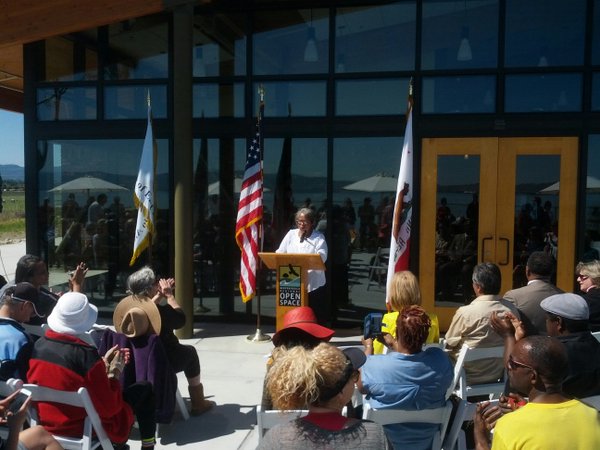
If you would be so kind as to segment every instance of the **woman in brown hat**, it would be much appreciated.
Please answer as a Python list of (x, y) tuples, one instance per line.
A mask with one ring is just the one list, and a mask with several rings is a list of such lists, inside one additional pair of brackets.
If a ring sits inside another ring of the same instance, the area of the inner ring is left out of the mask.
[[(133, 295), (121, 301), (115, 310), (113, 321), (117, 331), (127, 334), (131, 337), (146, 333), (154, 333), (158, 334), (165, 348), (167, 356), (175, 372), (184, 371), (189, 384), (188, 388), (192, 405), (190, 415), (200, 415), (213, 407), (215, 403), (204, 398), (204, 389), (200, 379), (200, 364), (198, 355), (194, 346), (181, 344), (173, 331), (185, 325), (186, 317), (184, 312), (177, 302), (174, 295), (174, 279), (157, 279), (153, 270), (146, 266), (130, 275), (127, 281), (128, 291)], [(139, 320), (144, 313), (148, 316), (148, 320)], [(166, 304), (160, 303), (166, 298)], [(147, 328), (143, 331), (140, 327)]]

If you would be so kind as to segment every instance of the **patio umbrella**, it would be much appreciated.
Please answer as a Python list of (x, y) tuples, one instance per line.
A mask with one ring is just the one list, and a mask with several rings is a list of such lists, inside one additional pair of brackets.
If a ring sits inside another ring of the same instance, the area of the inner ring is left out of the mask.
[[(600, 181), (596, 178), (591, 176), (587, 176), (586, 185), (586, 193), (600, 193)], [(539, 191), (540, 194), (556, 194), (559, 192), (560, 182), (557, 182)]]
[(384, 174), (378, 174), (342, 187), (346, 190), (350, 190), (368, 192), (396, 192), (398, 181), (396, 177), (387, 176)]
[(128, 191), (129, 189), (102, 179), (90, 176), (84, 176), (72, 180), (57, 186), (49, 190), (49, 192), (85, 192), (89, 195), (89, 191), (100, 191), (104, 192), (117, 191)]

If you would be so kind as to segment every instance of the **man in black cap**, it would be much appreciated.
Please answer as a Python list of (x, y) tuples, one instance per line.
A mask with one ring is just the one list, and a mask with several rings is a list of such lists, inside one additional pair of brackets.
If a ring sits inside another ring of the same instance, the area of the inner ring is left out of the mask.
[(33, 317), (38, 316), (39, 296), (38, 290), (30, 283), (24, 282), (4, 288), (0, 297), (0, 379), (5, 380), (14, 377), (26, 380), (26, 376), (33, 345), (33, 340), (23, 327), (21, 323), (26, 323)]

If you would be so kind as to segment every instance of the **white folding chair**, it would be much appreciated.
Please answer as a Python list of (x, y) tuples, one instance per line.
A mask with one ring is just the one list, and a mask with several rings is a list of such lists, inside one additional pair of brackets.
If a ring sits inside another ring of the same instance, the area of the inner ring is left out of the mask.
[(592, 332), (592, 334), (599, 342), (600, 340), (600, 331), (596, 331), (598, 332)]
[(580, 401), (588, 405), (589, 406), (594, 408), (600, 411), (600, 395), (594, 395), (596, 396), (592, 396), (581, 398)]
[(378, 247), (372, 263), (369, 267), (368, 281), (367, 286), (368, 291), (370, 287), (373, 284), (377, 286), (385, 285), (385, 280), (387, 276), (387, 272), (388, 268), (387, 264), (389, 259), (389, 249), (385, 248)]
[(404, 423), (420, 423), (435, 424), (439, 425), (439, 429), (434, 433), (431, 449), (438, 450), (442, 449), (442, 441), (445, 436), (453, 406), (451, 401), (447, 400), (444, 406), (436, 408), (417, 410), (387, 409), (373, 409), (368, 402), (365, 402), (363, 409), (363, 419), (373, 421), (382, 425), (386, 425)]
[(455, 364), (454, 373), (454, 378), (448, 394), (454, 393), (461, 398), (465, 400), (470, 396), (489, 395), (493, 398), (498, 398), (504, 389), (506, 377), (506, 372), (504, 375), (503, 380), (490, 383), (477, 384), (471, 385), (467, 384), (466, 373), (464, 367), (466, 363), (488, 358), (499, 358), (503, 360), (504, 356), (504, 346), (500, 346), (483, 348), (480, 347), (472, 348), (464, 344), (459, 353)]
[[(83, 434), (81, 438), (53, 435), (63, 448), (68, 449), (92, 450), (100, 446), (104, 450), (113, 450), (113, 446), (104, 429), (86, 388), (82, 387), (76, 392), (62, 391), (33, 384), (24, 384), (23, 389), (30, 392), (33, 402), (47, 402), (56, 403), (84, 408), (86, 412), (87, 416), (84, 423)], [(39, 420), (35, 406), (31, 411), (32, 426), (37, 425)], [(96, 439), (92, 434), (95, 433)]]
[(257, 405), (257, 421), (259, 444), (268, 430), (281, 423), (286, 423), (294, 420), (300, 417), (304, 417), (308, 414), (308, 410), (287, 410), (283, 411), (277, 410), (263, 410), (261, 405)]

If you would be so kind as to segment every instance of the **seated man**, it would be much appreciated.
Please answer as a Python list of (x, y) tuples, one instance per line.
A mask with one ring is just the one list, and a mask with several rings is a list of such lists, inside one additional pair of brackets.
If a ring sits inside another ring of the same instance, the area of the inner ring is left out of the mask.
[[(372, 339), (364, 339), (365, 353), (368, 355), (357, 384), (362, 393), (367, 395), (367, 400), (373, 408), (416, 410), (441, 407), (445, 404), (445, 396), (453, 378), (453, 367), (448, 357), (441, 349), (433, 347), (422, 349), (428, 335), (431, 322), (427, 314), (422, 307), (415, 305), (403, 307), (398, 315), (396, 326), (397, 338), (393, 339), (388, 333), (384, 335), (385, 342), (392, 351), (383, 355), (372, 355)], [(411, 450), (430, 449), (434, 435), (438, 427), (432, 424), (407, 424), (384, 425), (386, 435), (395, 448), (410, 448)]]
[(5, 288), (0, 299), (0, 380), (6, 381), (10, 378), (18, 378), (25, 381), (32, 349), (33, 349), (33, 339), (25, 330), (22, 325), (35, 316), (40, 317), (37, 309), (39, 300), (38, 290), (30, 283), (25, 282)]
[[(562, 391), (561, 384), (568, 371), (568, 360), (565, 348), (556, 338), (535, 335), (518, 341), (508, 356), (507, 365), (510, 384), (522, 395), (529, 397), (529, 403), (515, 411), (500, 418), (495, 426), (492, 449), (522, 449), (526, 448), (584, 450), (600, 448), (600, 428), (598, 411), (576, 400), (569, 399)], [(475, 438), (477, 450), (489, 449), (489, 438), (486, 428), (486, 409), (489, 405), (485, 402), (477, 406), (475, 417)]]
[[(496, 334), (490, 325), (490, 317), (493, 312), (504, 313), (511, 311), (516, 315), (517, 311), (513, 305), (498, 296), (501, 285), (501, 274), (498, 266), (492, 263), (481, 263), (474, 268), (472, 277), (473, 289), (477, 297), (468, 305), (460, 307), (456, 312), (445, 336), (446, 342), (446, 347), (450, 352), (451, 358), (455, 359), (461, 348), (466, 343), (470, 348), (503, 346), (503, 339)], [(488, 358), (465, 364), (465, 368), (468, 384), (478, 384), (498, 381), (503, 377), (504, 367), (502, 358)]]
[[(77, 292), (70, 292), (61, 296), (48, 318), (48, 329), (43, 337), (36, 341), (31, 358), (28, 379), (30, 383), (65, 391), (76, 391), (81, 387), (86, 387), (105, 430), (112, 442), (119, 448), (125, 447), (134, 420), (131, 408), (135, 410), (140, 430), (143, 448), (154, 449), (156, 426), (154, 420), (154, 399), (152, 389), (149, 383), (132, 386), (122, 394), (119, 379), (121, 373), (128, 358), (128, 353), (115, 347), (102, 360), (96, 348), (87, 343), (83, 334), (89, 330), (97, 319), (97, 308), (89, 302), (86, 296)], [(38, 410), (41, 424), (51, 433), (68, 436), (81, 436), (86, 415), (84, 410), (80, 408), (49, 403), (38, 403)]]

